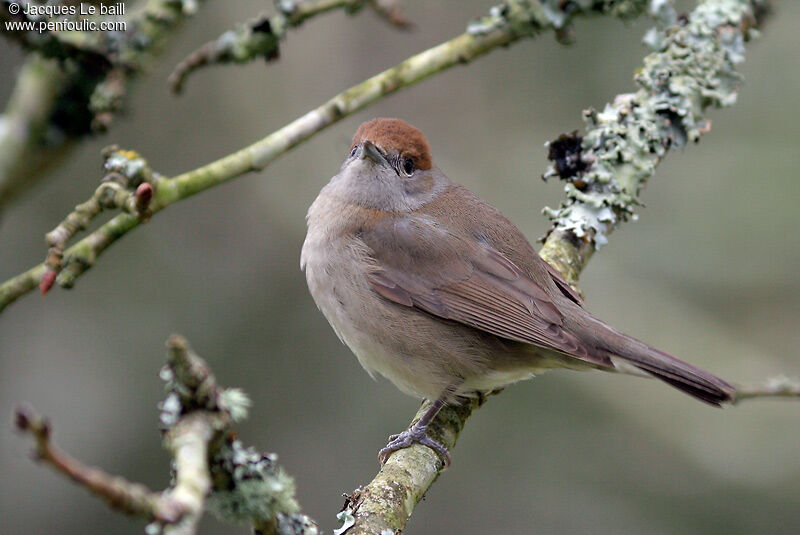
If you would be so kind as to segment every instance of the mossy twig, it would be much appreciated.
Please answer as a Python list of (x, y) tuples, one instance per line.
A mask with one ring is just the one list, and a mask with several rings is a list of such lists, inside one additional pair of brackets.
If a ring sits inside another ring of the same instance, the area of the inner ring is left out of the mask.
[(168, 80), (173, 92), (180, 94), (189, 75), (201, 68), (215, 64), (243, 64), (260, 58), (269, 62), (279, 58), (279, 42), (285, 38), (289, 29), (298, 27), (311, 17), (337, 9), (342, 9), (352, 15), (366, 5), (370, 6), (396, 27), (406, 28), (411, 25), (401, 14), (395, 0), (389, 2), (377, 0), (275, 0), (278, 13), (262, 15), (223, 34), (218, 38), (205, 44), (188, 56), (178, 64), (170, 75)]

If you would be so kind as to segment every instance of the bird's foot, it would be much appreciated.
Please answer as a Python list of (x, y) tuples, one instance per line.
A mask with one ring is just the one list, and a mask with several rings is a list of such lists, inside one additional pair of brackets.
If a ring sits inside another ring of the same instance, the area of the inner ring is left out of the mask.
[(386, 446), (379, 451), (378, 458), (382, 466), (394, 452), (408, 447), (415, 443), (421, 444), (430, 448), (439, 456), (443, 464), (443, 470), (450, 466), (451, 460), (449, 452), (445, 446), (428, 436), (425, 428), (412, 425), (411, 427), (398, 434), (391, 435)]

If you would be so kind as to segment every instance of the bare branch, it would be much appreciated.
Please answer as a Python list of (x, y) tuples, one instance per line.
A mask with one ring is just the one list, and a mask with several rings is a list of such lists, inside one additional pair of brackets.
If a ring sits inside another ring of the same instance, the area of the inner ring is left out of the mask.
[(128, 481), (121, 477), (110, 475), (100, 469), (88, 466), (59, 450), (52, 442), (50, 423), (28, 406), (21, 406), (15, 410), (15, 423), (18, 430), (30, 434), (35, 441), (36, 447), (34, 459), (49, 465), (58, 472), (66, 476), (103, 500), (113, 509), (128, 515), (132, 515), (163, 523), (173, 523), (179, 521), (185, 509), (180, 502), (152, 491), (141, 484)]
[(245, 63), (261, 58), (268, 62), (279, 58), (279, 43), (286, 35), (289, 29), (298, 27), (309, 18), (337, 9), (342, 9), (351, 14), (358, 12), (367, 3), (393, 25), (400, 28), (406, 28), (411, 25), (401, 14), (395, 0), (278, 0), (275, 3), (279, 13), (271, 15), (262, 15), (225, 33), (215, 40), (207, 43), (192, 53), (179, 63), (170, 75), (168, 80), (173, 92), (180, 93), (188, 76), (198, 69), (212, 64)]
[(785, 398), (796, 398), (800, 397), (800, 379), (781, 375), (767, 379), (763, 384), (757, 385), (741, 385), (737, 386), (734, 399), (731, 403), (735, 405), (744, 400), (754, 399)]

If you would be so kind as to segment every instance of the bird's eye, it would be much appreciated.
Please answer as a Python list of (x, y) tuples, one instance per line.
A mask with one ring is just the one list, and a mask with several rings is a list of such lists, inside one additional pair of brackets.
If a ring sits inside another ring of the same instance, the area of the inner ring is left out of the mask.
[(354, 146), (350, 152), (350, 156), (349, 154), (350, 157), (356, 156), (355, 155), (357, 151), (357, 146)]
[(413, 174), (414, 170), (414, 163), (412, 159), (408, 158), (407, 158), (402, 161), (402, 167), (403, 171), (406, 175), (410, 176)]

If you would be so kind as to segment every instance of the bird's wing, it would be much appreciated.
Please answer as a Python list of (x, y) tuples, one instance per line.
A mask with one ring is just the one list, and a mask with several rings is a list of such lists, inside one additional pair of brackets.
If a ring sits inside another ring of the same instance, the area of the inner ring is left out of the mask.
[(404, 217), (384, 220), (373, 230), (365, 232), (361, 236), (371, 253), (367, 276), (374, 290), (383, 297), (401, 305), (417, 308), (438, 317), (462, 323), (506, 339), (534, 344), (605, 366), (612, 366), (607, 357), (594, 355), (580, 340), (564, 328), (562, 314), (548, 293), (521, 269), (495, 248), (480, 239), (454, 234), (423, 217)]

